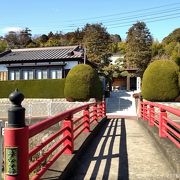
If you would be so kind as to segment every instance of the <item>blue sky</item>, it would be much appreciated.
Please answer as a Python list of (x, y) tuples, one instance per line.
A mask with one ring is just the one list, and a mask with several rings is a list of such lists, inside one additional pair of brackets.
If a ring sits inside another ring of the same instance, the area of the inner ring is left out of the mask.
[(46, 34), (50, 31), (54, 32), (59, 31), (65, 32), (72, 31), (79, 27), (83, 27), (87, 23), (99, 23), (103, 22), (104, 26), (107, 27), (107, 31), (112, 34), (119, 34), (124, 40), (126, 37), (126, 33), (131, 26), (138, 20), (143, 20), (147, 25), (151, 33), (155, 39), (161, 40), (171, 32), (175, 29), (180, 27), (180, 0), (153, 0), (149, 1), (145, 0), (128, 0), (124, 1), (120, 0), (93, 0), (87, 1), (81, 0), (77, 1), (71, 0), (32, 0), (28, 1), (20, 0), (1, 0), (0, 21), (0, 35), (4, 35), (8, 30), (15, 30), (27, 27), (31, 29), (33, 35), (41, 34), (46, 33)]

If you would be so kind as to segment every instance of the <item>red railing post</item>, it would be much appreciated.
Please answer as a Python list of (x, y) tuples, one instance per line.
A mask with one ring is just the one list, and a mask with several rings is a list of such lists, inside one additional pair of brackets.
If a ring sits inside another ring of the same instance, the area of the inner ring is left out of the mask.
[(143, 101), (141, 101), (140, 104), (140, 116), (143, 120)]
[(90, 132), (90, 124), (89, 111), (89, 107), (88, 107), (83, 111), (83, 115), (84, 127), (84, 131), (82, 132)]
[(159, 136), (163, 138), (163, 137), (167, 137), (166, 136), (165, 132), (167, 132), (167, 129), (164, 125), (168, 124), (167, 123), (166, 119), (164, 118), (167, 118), (167, 113), (164, 109), (160, 108), (159, 124)]
[(154, 111), (154, 106), (150, 105), (149, 114), (149, 126), (154, 126), (154, 114), (155, 116)]
[(147, 117), (147, 104), (143, 104), (143, 118), (144, 120), (148, 120)]
[(102, 112), (104, 118), (106, 115), (106, 101), (104, 97), (103, 99), (102, 104), (102, 108), (103, 114)]
[(98, 118), (101, 119), (102, 119), (103, 113), (102, 115), (102, 110), (103, 106), (102, 108), (102, 102), (100, 102), (98, 106)]
[(96, 123), (98, 123), (97, 110), (97, 105), (96, 103), (93, 107), (93, 121)]
[(5, 179), (8, 180), (28, 180), (29, 178), (29, 167), (28, 144), (29, 134), (28, 136), (29, 130), (28, 128), (25, 124), (25, 108), (24, 108), (20, 105), (24, 98), (24, 95), (22, 94), (16, 90), (16, 91), (10, 94), (9, 98), (11, 101), (13, 105), (12, 106), (8, 111), (8, 126), (4, 131), (4, 149), (5, 157), (4, 155), (5, 161)]
[(66, 148), (64, 152), (64, 154), (72, 154), (74, 150), (74, 145), (73, 130), (73, 125), (72, 116), (70, 116), (64, 120), (63, 123), (63, 128), (65, 128), (65, 130), (63, 134), (63, 137), (67, 137), (66, 138), (63, 144)]

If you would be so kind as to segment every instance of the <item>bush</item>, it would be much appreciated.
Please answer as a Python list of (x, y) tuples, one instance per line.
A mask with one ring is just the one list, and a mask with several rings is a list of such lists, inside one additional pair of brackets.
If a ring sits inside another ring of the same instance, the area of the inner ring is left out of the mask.
[(20, 89), (18, 90), (23, 93), (26, 99), (27, 98), (64, 98), (64, 91), (65, 79), (45, 79), (41, 80), (27, 80), (9, 81), (1, 81), (0, 84), (0, 98), (8, 98), (9, 94), (15, 90), (16, 88)]
[(93, 98), (100, 99), (102, 96), (102, 85), (99, 78), (97, 73), (91, 66), (83, 64), (81, 64), (72, 68), (69, 72), (66, 78), (65, 88), (64, 90), (64, 94), (67, 100), (78, 101), (85, 101), (90, 99), (88, 98)]
[(178, 79), (179, 68), (173, 61), (163, 60), (158, 60), (156, 61), (155, 61), (148, 66), (143, 75), (142, 86), (142, 94), (143, 98), (152, 101), (171, 101), (175, 99), (179, 94)]

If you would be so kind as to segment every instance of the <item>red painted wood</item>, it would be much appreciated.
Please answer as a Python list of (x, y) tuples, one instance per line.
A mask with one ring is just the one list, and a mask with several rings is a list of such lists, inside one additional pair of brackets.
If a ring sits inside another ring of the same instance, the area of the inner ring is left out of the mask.
[(83, 112), (83, 117), (84, 127), (84, 131), (82, 132), (90, 132), (90, 121), (89, 114), (89, 110), (87, 107)]
[(28, 168), (29, 161), (28, 158), (28, 127), (25, 127), (21, 128), (5, 128), (4, 131), (4, 147), (18, 147), (18, 175), (16, 176), (5, 175), (5, 179), (8, 180), (27, 180), (29, 179)]
[(42, 162), (49, 157), (50, 154), (58, 148), (59, 148), (60, 145), (64, 143), (62, 142), (65, 142), (66, 138), (65, 137), (63, 138), (54, 144), (53, 145), (51, 148), (49, 148), (47, 152), (46, 152), (42, 155), (35, 161), (32, 163), (31, 164), (29, 168), (29, 173), (30, 173), (40, 165), (41, 165)]
[(96, 103), (93, 107), (93, 121), (94, 123), (98, 123), (97, 110), (97, 106)]
[(159, 136), (162, 138), (166, 137), (166, 133), (164, 132), (167, 132), (167, 128), (163, 125), (166, 124), (167, 124), (167, 122), (164, 117), (167, 117), (167, 112), (163, 110), (161, 110), (159, 118)]
[(85, 109), (90, 106), (94, 105), (96, 103), (90, 103), (86, 104), (82, 106), (74, 108), (70, 110), (68, 110), (59, 114), (55, 116), (42, 121), (29, 127), (29, 137), (32, 137), (37, 134), (46, 129), (59, 122), (73, 114), (74, 114), (80, 111)]
[(41, 150), (48, 144), (52, 141), (57, 137), (62, 134), (65, 130), (65, 128), (63, 128), (57, 132), (49, 137), (48, 139), (39, 144), (29, 152), (29, 158), (30, 158), (34, 155)]
[(63, 121), (63, 127), (66, 128), (63, 134), (63, 138), (64, 137), (66, 138), (63, 144), (64, 144), (64, 148), (65, 146), (66, 148), (64, 152), (64, 154), (72, 154), (74, 150), (74, 144), (73, 129), (73, 123), (71, 115), (70, 117), (69, 117)]
[[(67, 154), (72, 154), (74, 150), (74, 141), (81, 133), (90, 131), (90, 114), (92, 118), (97, 121), (97, 117), (104, 117), (105, 111), (102, 115), (102, 107), (100, 104), (100, 111), (97, 112), (97, 108), (96, 103), (89, 103), (84, 105), (77, 108), (74, 108), (65, 112), (59, 114), (53, 117), (49, 118), (29, 127), (14, 129), (16, 128), (5, 128), (5, 147), (9, 146), (14, 147), (18, 147), (18, 154), (19, 174), (15, 177), (6, 175), (6, 179), (11, 180), (20, 179), (24, 180), (29, 179), (29, 174), (39, 166), (43, 161), (47, 159), (52, 152), (58, 148), (63, 145), (63, 149), (58, 152), (60, 153), (55, 154), (47, 163), (32, 179), (39, 179), (50, 166), (62, 153)], [(28, 152), (28, 140), (32, 137), (45, 130), (58, 122), (62, 121), (62, 129), (52, 135), (43, 142), (42, 142)], [(29, 158), (30, 158), (41, 150), (61, 134), (64, 136), (57, 141), (59, 142), (54, 143), (45, 153), (36, 160), (29, 165)], [(83, 111), (83, 116), (75, 120), (73, 124), (72, 115), (78, 112)], [(78, 123), (81, 119), (84, 122), (79, 125), (73, 130), (74, 123)], [(96, 111), (93, 107), (91, 114), (89, 110), (90, 105), (96, 107)], [(74, 134), (76, 130), (78, 133)]]
[(149, 114), (149, 126), (154, 126), (154, 106), (150, 105)]
[[(168, 118), (168, 114), (171, 114), (170, 113), (175, 115), (179, 117), (180, 115), (180, 110), (175, 108), (169, 107), (168, 106), (152, 102), (146, 101), (145, 101), (141, 103), (142, 120), (149, 120), (149, 124), (150, 126), (154, 126), (155, 125), (159, 130), (159, 136), (162, 138), (168, 137), (178, 148), (180, 148), (180, 144), (178, 140), (176, 140), (180, 138), (180, 132), (179, 134), (180, 129), (180, 125), (169, 118)], [(179, 131), (176, 131), (170, 127), (173, 126)], [(155, 113), (155, 109), (156, 107), (156, 111)], [(168, 113), (167, 115), (167, 111)]]

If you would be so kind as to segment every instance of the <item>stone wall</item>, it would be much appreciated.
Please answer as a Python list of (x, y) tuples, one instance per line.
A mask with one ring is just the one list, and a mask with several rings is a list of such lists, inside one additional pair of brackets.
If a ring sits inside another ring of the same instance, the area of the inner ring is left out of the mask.
[[(53, 116), (57, 114), (66, 110), (74, 108), (82, 105), (88, 102), (67, 102), (65, 99), (26, 99), (22, 102), (22, 106), (26, 109), (26, 118), (43, 117), (48, 117)], [(7, 119), (8, 113), (8, 109), (11, 105), (11, 102), (8, 100), (10, 99), (2, 98), (4, 99), (0, 99), (0, 118), (5, 119)], [(94, 99), (91, 99), (89, 102), (94, 102)]]

